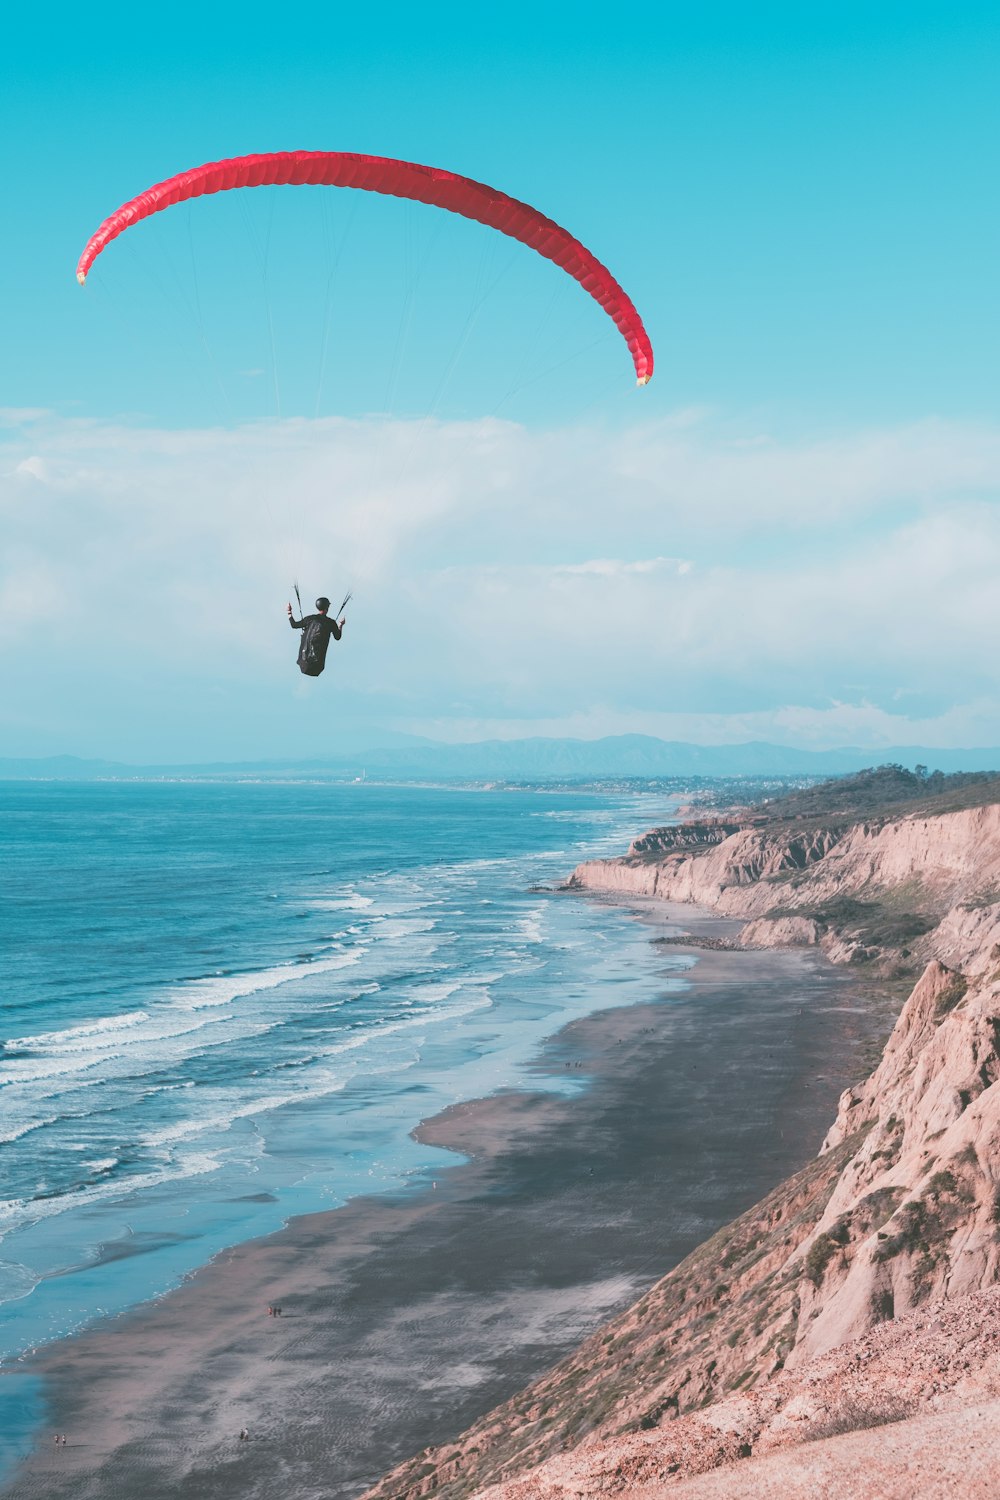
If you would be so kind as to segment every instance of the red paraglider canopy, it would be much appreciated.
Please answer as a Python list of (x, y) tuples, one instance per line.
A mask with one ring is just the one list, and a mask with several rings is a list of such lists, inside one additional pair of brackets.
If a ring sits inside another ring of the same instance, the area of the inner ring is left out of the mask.
[(239, 188), (285, 184), (348, 187), (421, 201), (478, 221), (525, 244), (567, 271), (604, 309), (616, 324), (631, 352), (639, 385), (647, 384), (653, 373), (652, 345), (635, 306), (606, 267), (571, 234), (533, 208), (479, 182), (447, 171), (400, 160), (349, 153), (297, 151), (256, 154), (206, 164), (170, 178), (129, 201), (104, 221), (88, 243), (78, 263), (77, 278), (81, 286), (99, 253), (128, 227), (169, 206), (199, 196)]

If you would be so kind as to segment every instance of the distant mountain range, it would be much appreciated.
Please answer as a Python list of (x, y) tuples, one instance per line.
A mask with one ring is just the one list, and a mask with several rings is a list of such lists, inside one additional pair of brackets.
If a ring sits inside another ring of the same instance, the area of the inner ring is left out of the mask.
[(0, 779), (43, 779), (74, 780), (194, 777), (198, 778), (371, 777), (376, 779), (537, 781), (558, 779), (833, 776), (894, 762), (912, 769), (919, 764), (946, 772), (1000, 770), (1000, 748), (936, 750), (920, 747), (851, 748), (808, 750), (759, 742), (708, 747), (641, 735), (620, 735), (594, 740), (543, 738), (451, 744), (418, 740), (354, 749), (316, 759), (145, 765), (63, 756), (43, 758), (0, 758)]

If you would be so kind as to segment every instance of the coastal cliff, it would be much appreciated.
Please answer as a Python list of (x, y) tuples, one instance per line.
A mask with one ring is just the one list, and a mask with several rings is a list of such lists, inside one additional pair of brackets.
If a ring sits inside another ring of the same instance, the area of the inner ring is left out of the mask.
[[(618, 859), (581, 864), (568, 882), (571, 889), (694, 903), (746, 922), (736, 941), (749, 946), (820, 945), (833, 961), (856, 965), (863, 975), (915, 978), (879, 1063), (869, 1078), (846, 1091), (818, 1158), (676, 1267), (643, 1297), (527, 1390), (487, 1416), (445, 1450), (426, 1452), (388, 1477), (372, 1493), (381, 1497), (490, 1494), (491, 1500), (551, 1500), (568, 1495), (682, 1493), (698, 1474), (739, 1462), (740, 1493), (768, 1492), (780, 1458), (788, 1494), (795, 1490), (789, 1451), (807, 1440), (823, 1440), (830, 1464), (858, 1465), (858, 1432), (900, 1422), (930, 1462), (944, 1462), (954, 1423), (971, 1405), (1000, 1395), (1000, 802), (991, 784), (904, 809), (851, 817), (788, 817), (785, 811), (650, 831)], [(889, 1494), (873, 1467), (870, 1488), (853, 1483), (856, 1496)]]

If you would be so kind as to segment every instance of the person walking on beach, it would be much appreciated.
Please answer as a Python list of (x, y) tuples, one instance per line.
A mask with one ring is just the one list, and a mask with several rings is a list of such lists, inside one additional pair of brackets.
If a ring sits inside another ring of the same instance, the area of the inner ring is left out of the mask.
[(318, 677), (324, 670), (328, 646), (331, 638), (339, 642), (347, 616), (342, 615), (339, 621), (328, 618), (330, 600), (323, 595), (316, 599), (316, 613), (296, 620), (290, 602), (286, 606), (289, 623), (293, 629), (303, 631), (297, 659), (300, 671), (305, 675)]

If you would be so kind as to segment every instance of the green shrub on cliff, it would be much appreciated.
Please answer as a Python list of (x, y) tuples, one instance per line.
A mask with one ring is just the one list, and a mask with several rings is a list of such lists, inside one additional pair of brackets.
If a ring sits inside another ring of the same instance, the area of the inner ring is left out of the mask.
[(840, 1247), (830, 1234), (822, 1233), (815, 1239), (806, 1256), (805, 1267), (806, 1275), (817, 1288), (823, 1280), (828, 1265)]

